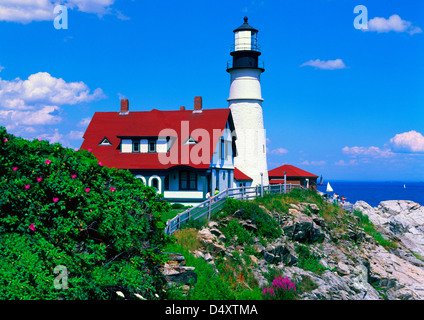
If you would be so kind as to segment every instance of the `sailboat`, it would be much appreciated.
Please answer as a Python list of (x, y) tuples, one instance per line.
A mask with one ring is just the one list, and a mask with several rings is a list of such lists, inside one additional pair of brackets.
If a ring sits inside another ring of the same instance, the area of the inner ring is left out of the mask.
[(406, 189), (406, 185), (404, 183), (404, 189)]
[(318, 184), (323, 185), (323, 179), (322, 174), (320, 178), (320, 183)]
[(327, 184), (326, 192), (333, 192), (333, 190), (329, 182)]

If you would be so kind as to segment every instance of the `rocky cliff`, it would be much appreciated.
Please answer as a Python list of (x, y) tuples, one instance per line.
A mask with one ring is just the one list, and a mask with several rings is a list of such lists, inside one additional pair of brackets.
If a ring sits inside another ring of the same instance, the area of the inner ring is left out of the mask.
[(424, 264), (421, 257), (424, 257), (424, 207), (410, 201), (383, 201), (376, 209), (361, 200), (355, 204), (353, 213), (342, 210), (329, 204), (321, 205), (311, 202), (298, 202), (286, 204), (289, 210), (274, 210), (264, 205), (260, 205), (261, 209), (278, 222), (281, 234), (272, 240), (264, 242), (264, 238), (254, 237), (250, 244), (249, 255), (243, 255), (248, 246), (240, 242), (236, 235), (229, 239), (226, 231), (234, 222), (254, 236), (258, 228), (256, 222), (239, 211), (211, 222), (196, 234), (203, 245), (191, 254), (203, 258), (212, 265), (218, 259), (230, 261), (237, 257), (244, 256), (243, 264), (248, 257), (250, 271), (259, 287), (265, 287), (270, 283), (264, 275), (272, 273), (287, 276), (294, 281), (300, 289), (297, 298), (306, 300), (329, 299), (343, 300), (424, 299)]

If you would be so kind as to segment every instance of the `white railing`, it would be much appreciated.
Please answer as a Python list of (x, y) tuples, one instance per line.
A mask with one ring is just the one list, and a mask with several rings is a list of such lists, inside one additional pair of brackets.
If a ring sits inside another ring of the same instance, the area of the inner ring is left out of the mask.
[(249, 200), (261, 196), (261, 197), (265, 194), (270, 194), (287, 193), (294, 189), (305, 189), (301, 185), (295, 184), (280, 184), (278, 185), (273, 185), (265, 186), (229, 188), (193, 207), (179, 214), (172, 219), (168, 220), (165, 230), (166, 235), (170, 235), (181, 228), (181, 226), (190, 220), (196, 220), (207, 215), (207, 219), (210, 220), (211, 215), (219, 211), (229, 197), (230, 198), (241, 200)]

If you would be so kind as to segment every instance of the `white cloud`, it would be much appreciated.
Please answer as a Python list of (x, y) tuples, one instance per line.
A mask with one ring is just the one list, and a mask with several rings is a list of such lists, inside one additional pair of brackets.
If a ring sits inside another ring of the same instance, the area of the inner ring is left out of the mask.
[(408, 132), (397, 134), (392, 138), (390, 139), (389, 144), (393, 152), (406, 153), (424, 153), (424, 136), (420, 133), (414, 130)]
[(286, 149), (282, 148), (278, 148), (271, 150), (267, 148), (267, 153), (275, 155), (279, 155), (288, 153), (289, 151)]
[(302, 165), (321, 166), (322, 166), (326, 164), (326, 161), (323, 160), (319, 161), (312, 161), (306, 160), (300, 163)]
[(60, 134), (58, 129), (56, 127), (53, 132), (51, 132), (39, 135), (39, 138), (49, 141), (50, 143), (54, 143), (61, 142), (64, 136), (63, 134)]
[(0, 65), (0, 72), (5, 69), (5, 67)]
[(83, 127), (87, 127), (89, 124), (91, 120), (91, 117), (89, 117), (85, 118), (81, 119), (81, 120), (78, 124), (78, 126)]
[(0, 119), (1, 123), (7, 126), (8, 130), (15, 129), (22, 133), (22, 126), (45, 125), (59, 124), (62, 119), (60, 115), (63, 105), (73, 105), (100, 99), (105, 97), (101, 89), (96, 89), (91, 93), (87, 85), (82, 82), (67, 82), (60, 78), (56, 78), (45, 72), (41, 72), (30, 75), (26, 81), (19, 78), (12, 80), (4, 80), (0, 78)]
[[(1, 0), (0, 7), (0, 21), (16, 22), (25, 24), (34, 21), (51, 21), (55, 18), (54, 7), (60, 2), (48, 0)], [(113, 5), (115, 0), (69, 0), (62, 3), (69, 9), (75, 9), (81, 12), (96, 14), (100, 16), (107, 14), (116, 14), (121, 19), (128, 19), (121, 12), (112, 10), (111, 6)]]
[(82, 139), (82, 138), (84, 134), (84, 132), (82, 131), (77, 131), (71, 130), (69, 134), (66, 136), (71, 140), (77, 140)]
[(395, 154), (389, 149), (381, 149), (378, 147), (373, 146), (369, 147), (359, 147), (355, 146), (353, 147), (349, 147), (345, 146), (347, 147), (342, 148), (342, 152), (345, 154), (356, 157), (359, 156), (366, 156), (376, 158), (386, 158), (391, 157)]
[(352, 159), (347, 162), (343, 160), (336, 161), (335, 164), (337, 166), (345, 166), (358, 165), (358, 160), (356, 159)]
[(391, 31), (398, 32), (406, 32), (412, 35), (418, 33), (422, 33), (422, 28), (415, 26), (414, 27), (410, 21), (403, 20), (399, 15), (395, 14), (386, 19), (381, 17), (376, 17), (368, 21), (368, 29), (361, 29), (364, 31), (374, 31), (380, 33), (386, 33)]
[(309, 66), (314, 67), (320, 69), (327, 70), (344, 69), (347, 67), (346, 66), (342, 60), (342, 59), (329, 60), (325, 61), (326, 60), (315, 59), (317, 60), (310, 60), (300, 65), (300, 67)]

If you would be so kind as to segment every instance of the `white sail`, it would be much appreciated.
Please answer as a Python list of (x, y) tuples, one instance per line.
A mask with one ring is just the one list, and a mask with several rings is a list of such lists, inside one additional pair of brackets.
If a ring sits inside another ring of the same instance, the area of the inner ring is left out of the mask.
[(326, 192), (333, 192), (333, 190), (329, 182), (328, 181), (327, 186)]

